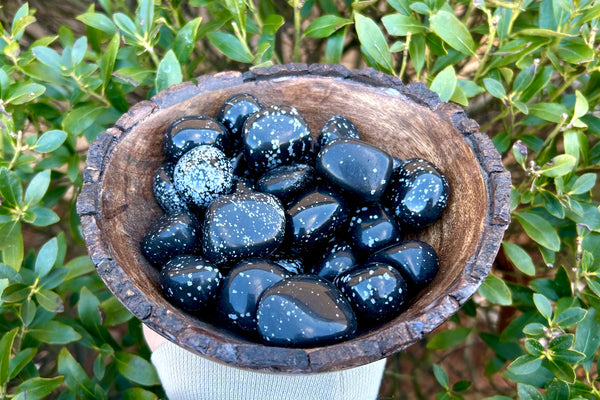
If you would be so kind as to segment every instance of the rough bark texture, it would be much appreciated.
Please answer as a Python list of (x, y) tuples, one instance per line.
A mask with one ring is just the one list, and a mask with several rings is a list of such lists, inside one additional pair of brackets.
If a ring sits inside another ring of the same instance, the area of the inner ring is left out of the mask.
[[(477, 289), (489, 271), (509, 222), (510, 180), (490, 139), (478, 131), (478, 123), (468, 118), (460, 107), (442, 102), (422, 84), (405, 85), (396, 78), (371, 69), (350, 71), (339, 65), (288, 64), (245, 72), (226, 72), (199, 77), (196, 83), (182, 83), (134, 106), (90, 146), (78, 208), (89, 252), (100, 274), (110, 289), (134, 315), (163, 336), (200, 355), (237, 367), (269, 372), (302, 373), (338, 370), (372, 362), (404, 349), (447, 320)], [(161, 296), (157, 282), (158, 271), (149, 265), (140, 252), (139, 241), (149, 225), (161, 212), (152, 195), (152, 178), (163, 160), (163, 138), (166, 127), (175, 119), (185, 115), (202, 114), (214, 116), (222, 103), (233, 94), (242, 92), (254, 94), (265, 104), (292, 104), (305, 116), (316, 135), (326, 120), (333, 114), (344, 114), (356, 123), (364, 138), (400, 158), (425, 157), (440, 167), (451, 184), (450, 202), (441, 219), (433, 225), (413, 236), (428, 242), (437, 250), (441, 261), (440, 271), (434, 281), (395, 319), (375, 329), (361, 333), (354, 339), (328, 346), (303, 349), (272, 347), (254, 343), (211, 324), (209, 320), (183, 312), (170, 304)]]

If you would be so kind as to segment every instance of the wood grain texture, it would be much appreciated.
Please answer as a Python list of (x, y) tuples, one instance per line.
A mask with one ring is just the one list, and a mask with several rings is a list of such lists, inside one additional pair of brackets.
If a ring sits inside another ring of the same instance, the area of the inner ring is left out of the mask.
[[(371, 69), (350, 71), (339, 65), (288, 64), (245, 72), (226, 72), (199, 77), (196, 83), (182, 83), (159, 93), (149, 101), (136, 104), (90, 146), (78, 208), (88, 249), (100, 275), (110, 289), (133, 314), (157, 332), (187, 349), (216, 361), (242, 368), (268, 372), (301, 373), (337, 370), (372, 362), (404, 349), (447, 320), (477, 289), (489, 271), (509, 222), (510, 180), (490, 139), (478, 131), (477, 123), (467, 118), (463, 110), (455, 104), (442, 103), (437, 96), (420, 83), (405, 85), (396, 78)], [(427, 241), (437, 250), (441, 261), (440, 271), (434, 281), (413, 301), (408, 309), (393, 320), (375, 329), (363, 332), (354, 339), (328, 346), (305, 349), (280, 348), (256, 344), (172, 306), (161, 295), (157, 283), (158, 271), (149, 265), (141, 254), (139, 242), (152, 220), (162, 213), (152, 194), (152, 178), (163, 160), (163, 138), (165, 129), (173, 120), (186, 115), (202, 114), (214, 117), (222, 103), (232, 95), (241, 92), (253, 93), (265, 104), (288, 104), (296, 106), (307, 120), (315, 136), (328, 118), (334, 114), (342, 114), (354, 121), (366, 140), (401, 158), (424, 157), (440, 167), (447, 177), (451, 187), (449, 203), (440, 220), (412, 237)]]

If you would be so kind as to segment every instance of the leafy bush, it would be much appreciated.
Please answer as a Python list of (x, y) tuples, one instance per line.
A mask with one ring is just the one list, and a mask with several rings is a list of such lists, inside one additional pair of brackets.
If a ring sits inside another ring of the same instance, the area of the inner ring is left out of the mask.
[[(0, 119), (2, 159), (0, 163), (0, 398), (37, 399), (52, 395), (61, 398), (155, 398), (162, 395), (141, 334), (140, 324), (108, 293), (84, 251), (81, 229), (74, 207), (82, 182), (81, 167), (88, 144), (135, 102), (183, 80), (222, 69), (241, 69), (293, 61), (343, 63), (351, 68), (368, 65), (409, 81), (424, 80), (444, 100), (457, 102), (484, 125), (513, 175), (512, 222), (494, 271), (471, 301), (423, 346), (391, 359), (381, 394), (398, 398), (436, 398), (543, 399), (600, 399), (600, 391), (595, 385), (600, 339), (600, 217), (596, 179), (600, 164), (600, 78), (597, 35), (600, 13), (599, 0), (446, 1), (442, 0), (289, 1), (213, 0), (141, 0), (133, 10), (122, 1), (100, 0), (77, 17), (77, 33), (64, 25), (51, 36), (33, 37), (29, 33), (36, 22), (36, 11), (23, 4), (0, 28)], [(452, 358), (483, 346), (488, 357), (479, 365), (457, 368)], [(469, 379), (470, 369), (482, 370), (488, 380)], [(431, 385), (434, 376), (440, 386)]]

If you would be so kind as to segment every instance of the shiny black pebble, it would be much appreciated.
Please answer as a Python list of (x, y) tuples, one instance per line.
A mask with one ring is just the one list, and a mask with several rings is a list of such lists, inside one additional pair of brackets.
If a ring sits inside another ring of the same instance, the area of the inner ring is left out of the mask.
[(393, 160), (391, 156), (377, 147), (357, 139), (338, 139), (328, 144), (320, 151), (316, 161), (316, 169), (332, 183), (359, 196), (363, 200), (369, 202), (378, 202), (385, 190), (393, 169)]
[(356, 318), (352, 309), (348, 302), (334, 285), (322, 278), (312, 275), (297, 275), (274, 284), (264, 292), (260, 299), (257, 313), (258, 331), (266, 343), (281, 346), (303, 347), (329, 344), (350, 337), (355, 333), (357, 326)]
[(317, 153), (326, 145), (335, 139), (346, 138), (362, 139), (357, 128), (347, 117), (340, 115), (334, 115), (325, 123), (314, 144)]
[(188, 213), (177, 213), (175, 214), (165, 214), (152, 223), (142, 239), (141, 244), (141, 250), (148, 261), (155, 266), (161, 266), (175, 256), (180, 254), (191, 253), (195, 250), (200, 238), (200, 225), (197, 218)]
[(174, 164), (165, 164), (158, 169), (153, 180), (153, 191), (155, 199), (164, 212), (170, 214), (178, 212), (188, 211), (189, 209), (187, 204), (179, 195), (173, 183), (173, 174)]
[(391, 183), (392, 187), (388, 192), (386, 200), (399, 223), (408, 225), (417, 228), (428, 226), (437, 220), (440, 216), (447, 204), (449, 193), (449, 186), (446, 178), (438, 168), (429, 161), (422, 159), (411, 159), (406, 161), (398, 175), (393, 178)]
[(218, 310), (221, 318), (228, 326), (251, 332), (256, 332), (256, 313), (260, 296), (268, 287), (290, 276), (286, 270), (273, 262), (263, 259), (251, 258), (241, 262), (231, 269), (224, 281), (218, 296)]
[(253, 192), (237, 192), (233, 194), (221, 197), (210, 204), (206, 211), (203, 229), (202, 247), (206, 258), (218, 264), (223, 263), (233, 263), (248, 257), (266, 257), (280, 246), (284, 239), (285, 233), (285, 212), (279, 200), (272, 195)]
[(339, 276), (335, 282), (337, 286), (350, 302), (356, 313), (359, 322), (367, 324), (389, 320), (399, 314), (407, 298), (407, 285), (400, 273), (390, 265), (378, 262), (373, 262), (353, 269)]
[(205, 207), (215, 199), (232, 191), (234, 182), (231, 161), (227, 158), (223, 152), (215, 147), (207, 145), (201, 145), (189, 151), (180, 158), (176, 165), (174, 172), (174, 185), (181, 197), (187, 202), (201, 208)]
[(366, 204), (354, 212), (351, 216), (349, 222), (349, 242), (354, 250), (364, 256), (368, 256), (374, 252), (389, 245), (401, 241), (401, 236), (400, 229), (393, 217), (380, 204), (375, 203), (371, 204)]
[(282, 267), (292, 275), (296, 275), (304, 273), (305, 271), (304, 261), (298, 256), (285, 252), (278, 250), (269, 256), (269, 259), (277, 264)]
[(427, 243), (420, 241), (413, 240), (404, 242), (381, 250), (369, 257), (368, 261), (373, 261), (383, 262), (391, 265), (397, 269), (406, 279), (409, 285), (411, 292), (416, 291), (432, 281), (439, 269), (439, 259), (435, 250)]
[(227, 99), (218, 112), (216, 119), (226, 127), (230, 133), (230, 140), (229, 147), (232, 152), (241, 148), (242, 142), (242, 129), (247, 118), (264, 107), (260, 101), (255, 97), (246, 93), (239, 93)]
[(352, 249), (351, 246), (345, 243), (338, 244), (334, 244), (324, 252), (321, 260), (313, 267), (312, 272), (321, 277), (333, 282), (336, 277), (353, 267), (356, 263), (356, 258)]
[(316, 172), (313, 167), (303, 164), (294, 164), (281, 166), (267, 172), (258, 181), (256, 187), (258, 191), (271, 194), (277, 197), (284, 203), (299, 195), (302, 192), (306, 191), (315, 182)]
[(187, 116), (177, 120), (166, 130), (164, 143), (165, 153), (169, 161), (176, 163), (183, 154), (200, 145), (212, 145), (223, 151), (226, 149), (228, 138), (228, 133), (222, 125), (212, 118), (205, 116)]
[(316, 248), (326, 245), (327, 242), (335, 236), (337, 232), (345, 228), (345, 223), (348, 216), (348, 211), (341, 196), (326, 188), (322, 187), (318, 187), (312, 189), (307, 193), (292, 202), (287, 211), (287, 223), (288, 245), (295, 251), (316, 250)]
[(223, 277), (218, 268), (213, 264), (207, 260), (201, 257), (193, 255), (180, 255), (175, 257), (165, 264), (161, 271), (159, 280), (161, 289), (168, 300), (184, 309), (191, 311), (199, 311), (214, 303), (215, 298), (221, 286)]
[(284, 165), (299, 161), (310, 153), (312, 145), (312, 138), (308, 124), (294, 107), (283, 105), (275, 105), (263, 109), (255, 113), (246, 120), (243, 130), (243, 145), (244, 155), (250, 168), (260, 171), (267, 171), (280, 165)]

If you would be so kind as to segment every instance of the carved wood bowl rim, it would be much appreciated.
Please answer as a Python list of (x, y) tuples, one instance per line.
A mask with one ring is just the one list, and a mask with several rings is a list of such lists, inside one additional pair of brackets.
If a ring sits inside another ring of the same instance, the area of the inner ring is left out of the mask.
[[(289, 64), (257, 69), (247, 72), (223, 72), (199, 77), (195, 82), (184, 82), (159, 93), (149, 100), (137, 103), (108, 130), (100, 134), (90, 146), (84, 172), (84, 182), (77, 204), (88, 251), (101, 277), (117, 298), (141, 321), (168, 339), (189, 350), (212, 360), (240, 368), (265, 372), (298, 373), (324, 372), (358, 366), (384, 358), (413, 344), (453, 315), (474, 293), (488, 274), (510, 220), (510, 175), (503, 167), (500, 156), (488, 136), (478, 131), (478, 124), (467, 117), (463, 109), (454, 103), (444, 103), (421, 83), (405, 85), (397, 78), (369, 68), (351, 71), (340, 65), (318, 64)], [(306, 348), (288, 348), (267, 346), (240, 339), (215, 327), (192, 318), (164, 301), (160, 302), (148, 295), (148, 289), (134, 283), (105, 239), (103, 215), (103, 196), (107, 196), (105, 188), (105, 171), (119, 145), (133, 131), (156, 113), (167, 112), (181, 102), (201, 98), (205, 94), (250, 83), (270, 83), (284, 82), (292, 79), (317, 80), (322, 83), (350, 84), (406, 101), (435, 115), (455, 129), (472, 151), (480, 170), (487, 197), (487, 208), (473, 253), (467, 260), (461, 272), (442, 295), (433, 299), (431, 304), (400, 323), (392, 322), (350, 340), (322, 347)]]

